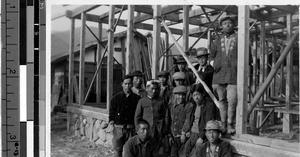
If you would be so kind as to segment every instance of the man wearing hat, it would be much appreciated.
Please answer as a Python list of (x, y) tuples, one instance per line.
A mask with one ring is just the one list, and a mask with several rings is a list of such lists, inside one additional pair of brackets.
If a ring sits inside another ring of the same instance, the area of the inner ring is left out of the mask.
[(128, 139), (132, 136), (135, 131), (134, 122), (134, 116), (131, 112), (136, 110), (136, 107), (140, 97), (132, 92), (131, 87), (132, 89), (132, 79), (133, 79), (131, 75), (125, 75), (122, 79), (122, 85), (123, 91), (120, 92), (114, 95), (111, 100), (111, 104), (109, 110), (109, 127), (113, 129), (113, 137), (112, 142), (115, 154), (116, 157), (120, 157), (122, 156), (123, 146)]
[(184, 73), (186, 78), (185, 81), (185, 85), (188, 86), (192, 85), (195, 82), (193, 74), (191, 71), (187, 70), (187, 64), (184, 58), (182, 57), (184, 56), (179, 56), (176, 61), (175, 63), (177, 66), (179, 72), (183, 72)]
[(221, 135), (222, 132), (224, 131), (219, 124), (220, 124), (220, 121), (213, 120), (206, 122), (206, 126), (204, 130), (205, 132), (206, 138), (207, 136), (208, 141), (201, 145), (199, 149), (196, 150), (197, 157), (233, 157), (232, 149), (230, 144), (227, 142), (220, 139)]
[(135, 71), (131, 74), (133, 77), (133, 85), (132, 90), (133, 92), (141, 97), (145, 97), (143, 96), (147, 95), (147, 93), (145, 89), (143, 87), (143, 73), (140, 71)]
[(179, 85), (173, 89), (173, 93), (175, 96), (175, 102), (169, 105), (169, 113), (171, 122), (167, 123), (170, 124), (168, 137), (169, 137), (169, 143), (171, 147), (170, 157), (178, 157), (187, 138), (186, 135), (187, 133), (190, 129), (191, 124), (190, 119), (193, 106), (193, 104), (189, 102), (185, 101), (185, 99), (187, 91), (187, 87), (182, 85)]
[(163, 97), (166, 103), (167, 101), (168, 103), (171, 93), (172, 95), (172, 86), (168, 84), (169, 77), (170, 73), (167, 71), (162, 71), (158, 73), (157, 76), (160, 82), (160, 97)]
[[(187, 101), (189, 101), (191, 96), (190, 95), (190, 86), (188, 86), (185, 84), (186, 76), (184, 72), (175, 72), (172, 77), (173, 77), (173, 82), (172, 84), (175, 89), (176, 86), (183, 85), (187, 86), (186, 102)], [(175, 99), (173, 92), (170, 97), (170, 100), (168, 101), (173, 101), (174, 103)]]
[[(205, 47), (201, 47), (195, 50), (197, 51), (196, 55), (197, 61), (198, 63), (195, 67), (195, 68), (198, 72), (199, 76), (200, 76), (201, 80), (203, 80), (210, 89), (212, 90), (212, 81), (213, 77), (214, 69), (209, 63), (208, 65), (208, 55), (209, 55), (206, 48)], [(200, 83), (199, 79), (198, 81), (197, 79), (196, 83)]]
[(238, 53), (237, 46), (238, 40), (237, 38), (238, 36), (234, 29), (235, 27), (235, 18), (232, 16), (226, 16), (220, 20), (220, 24), (222, 28), (222, 32), (223, 34), (216, 38), (211, 47), (211, 52), (209, 58), (214, 68), (213, 84), (213, 88), (216, 92), (218, 96), (220, 103), (220, 114), (223, 128), (226, 128), (227, 123), (227, 133), (231, 134), (235, 133), (235, 129), (233, 125), (235, 119), (235, 115), (237, 102), (237, 57)]

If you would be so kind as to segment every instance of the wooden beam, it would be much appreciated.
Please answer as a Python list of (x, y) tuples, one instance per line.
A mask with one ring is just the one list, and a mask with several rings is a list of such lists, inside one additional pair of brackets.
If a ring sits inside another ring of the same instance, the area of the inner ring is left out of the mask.
[[(293, 93), (292, 89), (293, 71), (293, 49), (291, 49), (286, 59), (286, 89), (285, 93), (286, 103), (286, 109), (289, 110), (291, 109), (291, 98)], [(283, 132), (286, 133), (290, 133), (292, 130), (292, 116), (289, 114), (283, 114)], [(292, 33), (292, 28), (291, 24), (292, 20), (292, 15), (290, 14), (288, 15), (287, 16), (287, 41), (288, 43), (291, 39)]]
[(107, 42), (108, 46), (107, 63), (107, 97), (106, 102), (107, 100), (107, 105), (106, 109), (109, 109), (110, 105), (110, 101), (112, 97), (113, 91), (113, 63), (114, 45), (113, 47), (114, 39), (114, 31), (113, 33), (114, 27), (114, 23), (115, 7), (114, 5), (110, 5), (109, 14), (109, 21), (108, 44)]
[[(260, 40), (260, 71), (259, 69), (260, 74), (259, 79), (260, 79), (259, 83), (260, 81), (260, 86), (261, 86), (265, 79), (265, 71), (266, 73), (265, 64), (265, 57), (266, 49), (265, 42), (266, 38), (265, 29), (265, 21), (261, 21), (261, 25)], [(265, 98), (265, 94), (264, 94), (261, 99), (260, 103), (260, 107), (263, 107), (264, 101), (266, 97)]]
[(155, 79), (159, 69), (159, 64), (158, 66), (159, 60), (158, 61), (159, 54), (161, 41), (160, 38), (161, 29), (161, 25), (159, 17), (161, 16), (162, 12), (161, 6), (159, 5), (154, 5), (153, 8), (153, 16), (155, 17), (153, 23), (153, 44), (152, 44), (153, 46), (152, 51), (153, 49), (152, 58), (152, 65), (151, 69), (152, 75), (152, 79)]
[[(273, 46), (272, 55), (272, 67), (275, 65), (276, 61), (276, 53), (277, 55), (276, 48), (276, 37), (274, 36), (271, 38), (273, 39), (272, 42)], [(273, 97), (277, 97), (276, 90), (276, 75), (273, 79), (271, 87), (271, 96)]]
[(238, 26), (239, 30), (238, 37), (239, 41), (238, 42), (238, 52), (242, 52), (244, 53), (239, 53), (238, 58), (238, 62), (237, 64), (239, 65), (237, 71), (237, 98), (238, 98), (236, 114), (236, 133), (239, 134), (245, 134), (247, 130), (246, 129), (247, 119), (246, 114), (247, 110), (247, 106), (244, 104), (247, 104), (247, 94), (248, 90), (247, 89), (248, 77), (247, 72), (248, 74), (249, 50), (249, 30), (249, 15), (250, 11), (249, 6), (245, 5), (241, 6), (238, 6)]
[(82, 106), (84, 101), (85, 91), (84, 87), (85, 87), (85, 54), (85, 48), (86, 30), (86, 26), (85, 28), (86, 22), (86, 18), (85, 13), (81, 13), (81, 26), (80, 43), (80, 52), (79, 75), (79, 105)]
[[(153, 15), (151, 14), (153, 14), (153, 10), (151, 6), (152, 5), (134, 5), (135, 11), (138, 12), (149, 14)], [(123, 8), (122, 7), (122, 5), (116, 5), (115, 7), (119, 9)], [(128, 6), (126, 4), (124, 7), (124, 10), (128, 10)]]
[(183, 50), (186, 51), (188, 50), (189, 46), (189, 7), (188, 5), (184, 5), (183, 8), (183, 15), (184, 13), (183, 22)]
[(72, 10), (67, 10), (65, 14), (67, 18), (68, 17), (71, 18), (74, 17), (78, 16), (82, 13), (85, 13), (96, 8), (100, 6), (101, 5), (84, 5), (82, 6), (81, 6)]
[(126, 63), (126, 74), (129, 74), (131, 71), (132, 66), (132, 62), (133, 60), (131, 58), (133, 51), (134, 46), (133, 43), (133, 37), (134, 21), (134, 15), (135, 7), (133, 5), (129, 5), (128, 8), (128, 13), (127, 28), (127, 32), (126, 51)]
[(77, 81), (75, 80), (71, 80), (73, 79), (74, 71), (74, 40), (75, 24), (75, 19), (73, 18), (69, 19), (71, 20), (70, 39), (69, 55), (69, 59), (68, 76), (68, 89), (69, 87), (68, 94), (68, 104), (73, 103), (73, 92), (74, 94), (73, 87), (73, 81)]
[[(164, 70), (167, 71), (169, 70), (169, 51), (167, 51), (164, 57), (165, 59), (165, 66)], [(165, 40), (166, 46), (165, 44), (165, 49), (166, 51), (169, 47), (169, 37), (168, 33), (165, 33)]]
[(272, 5), (272, 8), (276, 8), (276, 9), (280, 10), (293, 14), (296, 12), (297, 12), (298, 8), (296, 6), (284, 5), (286, 6), (278, 5)]
[[(102, 23), (98, 23), (98, 39), (101, 41), (97, 43), (97, 65), (102, 64), (100, 63), (101, 61), (101, 55), (102, 57), (101, 51), (102, 45), (101, 47), (102, 37)], [(101, 78), (102, 74), (101, 73), (101, 69), (100, 69), (97, 74), (96, 83), (96, 102), (99, 103), (101, 102)]]

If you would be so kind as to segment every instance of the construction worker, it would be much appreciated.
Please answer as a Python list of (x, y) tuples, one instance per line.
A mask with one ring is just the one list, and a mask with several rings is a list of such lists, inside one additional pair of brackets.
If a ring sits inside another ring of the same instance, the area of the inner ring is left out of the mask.
[(231, 134), (235, 133), (234, 124), (237, 101), (237, 57), (238, 53), (237, 46), (238, 40), (237, 38), (238, 36), (234, 29), (236, 25), (235, 17), (231, 16), (226, 16), (220, 20), (220, 25), (222, 28), (222, 32), (223, 34), (216, 38), (216, 40), (212, 43), (211, 50), (209, 57), (214, 68), (213, 83), (213, 88), (216, 92), (218, 98), (220, 102), (220, 113), (222, 124), (222, 128), (227, 128), (227, 133)]
[(122, 79), (122, 86), (123, 90), (112, 97), (109, 112), (109, 127), (112, 128), (113, 132), (113, 137), (112, 142), (114, 150), (114, 156), (116, 157), (120, 157), (122, 156), (123, 146), (128, 139), (129, 138), (133, 135), (135, 131), (134, 122), (134, 116), (131, 112), (136, 110), (136, 107), (140, 97), (132, 92), (131, 87), (132, 89), (132, 79), (133, 79), (131, 75), (125, 75)]
[(169, 143), (171, 147), (170, 156), (173, 157), (178, 157), (180, 153), (181, 154), (183, 149), (181, 149), (186, 141), (187, 137), (186, 136), (187, 132), (189, 132), (191, 124), (190, 125), (191, 113), (193, 108), (193, 104), (189, 102), (186, 102), (185, 99), (187, 91), (187, 87), (182, 85), (178, 85), (180, 86), (176, 86), (173, 90), (173, 94), (175, 95), (175, 99), (176, 99), (175, 103), (170, 105), (169, 108), (170, 117), (171, 122), (168, 124), (171, 124), (168, 137), (169, 137)]
[(158, 73), (157, 76), (160, 82), (160, 92), (159, 96), (164, 98), (165, 103), (166, 102), (169, 102), (170, 95), (172, 94), (173, 87), (170, 85), (168, 83), (170, 73), (167, 71), (162, 71)]
[(223, 130), (220, 126), (220, 121), (213, 120), (206, 122), (206, 126), (204, 130), (205, 131), (205, 135), (208, 140), (208, 141), (201, 145), (197, 151), (196, 153), (197, 157), (233, 157), (232, 149), (230, 144), (227, 142), (220, 139), (221, 135), (225, 130)]
[(146, 90), (143, 87), (143, 73), (140, 71), (135, 71), (130, 74), (133, 76), (133, 85), (132, 90), (133, 92), (141, 97), (143, 97), (147, 95), (147, 94)]
[[(209, 55), (206, 48), (205, 47), (201, 47), (197, 49), (196, 50), (196, 56), (197, 62), (198, 64), (194, 66), (196, 70), (197, 70), (200, 77), (206, 84), (211, 90), (212, 92), (212, 81), (213, 77), (214, 69), (209, 63), (208, 65), (208, 55)], [(198, 80), (196, 80), (196, 83), (200, 83), (200, 81)]]
[(149, 134), (150, 125), (149, 124), (146, 120), (142, 119), (141, 119), (137, 122), (136, 127), (137, 135), (136, 135), (132, 137), (125, 143), (124, 150), (124, 157), (154, 157), (154, 155), (153, 153), (156, 145), (153, 138)]
[(177, 66), (177, 68), (179, 72), (183, 72), (185, 75), (185, 85), (187, 86), (191, 86), (195, 81), (194, 77), (192, 72), (187, 69), (187, 63), (185, 59), (184, 60), (183, 56), (179, 56), (178, 58), (177, 56), (177, 59), (175, 63)]

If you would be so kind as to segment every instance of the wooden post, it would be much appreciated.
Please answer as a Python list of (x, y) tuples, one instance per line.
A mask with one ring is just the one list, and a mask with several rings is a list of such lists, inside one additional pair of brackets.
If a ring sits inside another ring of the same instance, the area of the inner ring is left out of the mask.
[[(102, 23), (98, 23), (98, 37), (100, 41), (97, 44), (97, 65), (102, 64), (100, 63), (102, 54), (101, 55), (101, 51), (102, 45), (101, 47), (102, 37)], [(101, 69), (100, 69), (97, 74), (96, 83), (96, 103), (101, 103), (101, 78), (102, 74), (101, 73)]]
[(108, 41), (108, 46), (107, 63), (107, 80), (106, 78), (107, 84), (107, 98), (106, 100), (107, 104), (107, 108), (108, 110), (110, 106), (110, 102), (113, 92), (113, 63), (114, 45), (113, 47), (114, 39), (114, 23), (115, 7), (114, 5), (110, 5), (109, 16), (109, 24)]
[(69, 59), (68, 76), (68, 89), (69, 87), (68, 94), (68, 104), (74, 103), (73, 102), (73, 92), (74, 94), (73, 87), (73, 80), (72, 80), (74, 73), (74, 40), (75, 24), (75, 20), (74, 18), (70, 18), (71, 22), (70, 39), (69, 55)]
[[(284, 75), (285, 71), (284, 73), (284, 64), (281, 65), (280, 74), (280, 81), (281, 79), (280, 84), (280, 88), (281, 86), (280, 91), (280, 97), (283, 97), (285, 92), (284, 90), (285, 88), (284, 80), (285, 81), (284, 77), (285, 79)], [(281, 55), (283, 53), (283, 49), (285, 49), (285, 48), (282, 44), (281, 49)]]
[[(286, 110), (290, 110), (291, 108), (291, 98), (293, 93), (292, 88), (292, 83), (293, 65), (293, 48), (291, 48), (290, 52), (287, 57), (286, 60), (286, 89), (285, 93), (286, 99), (286, 106), (285, 104)], [(292, 118), (291, 114), (287, 113), (284, 113), (283, 116), (283, 133), (290, 133), (292, 130)], [(292, 16), (293, 15), (289, 14), (287, 16), (287, 41), (288, 43), (291, 39), (292, 29), (291, 21), (292, 23)]]
[(121, 48), (122, 58), (122, 66), (124, 67), (125, 65), (125, 73), (122, 74), (125, 74), (126, 72), (126, 51), (125, 42), (125, 38), (121, 38), (120, 40), (121, 44)]
[(160, 48), (160, 42), (161, 24), (159, 19), (161, 15), (161, 6), (159, 5), (154, 5), (153, 8), (153, 15), (154, 19), (153, 26), (153, 44), (152, 63), (152, 79), (155, 79), (159, 69), (158, 60)]
[[(165, 65), (164, 70), (167, 71), (169, 70), (169, 51), (167, 51), (164, 58), (165, 58)], [(169, 38), (168, 33), (165, 33), (165, 41), (166, 45), (165, 43), (165, 49), (167, 50), (169, 47)]]
[(250, 13), (249, 6), (244, 5), (242, 6), (238, 6), (238, 29), (239, 27), (238, 39), (240, 39), (238, 42), (238, 52), (244, 52), (242, 53), (238, 53), (238, 62), (237, 83), (237, 93), (238, 97), (236, 117), (236, 133), (239, 134), (245, 134), (247, 130), (246, 129), (247, 119), (246, 115), (247, 109), (246, 103), (247, 104), (247, 89), (248, 76), (247, 74), (249, 58), (249, 26), (249, 15)]
[(189, 47), (189, 7), (188, 5), (184, 5), (183, 8), (183, 47), (184, 51), (187, 51)]
[[(276, 61), (276, 36), (273, 36), (273, 41), (272, 39), (273, 45), (274, 49), (273, 47), (272, 58), (272, 67), (275, 65)], [(273, 82), (271, 88), (271, 96), (273, 97), (277, 97), (276, 90), (276, 74), (274, 78), (273, 77)]]
[(86, 27), (85, 29), (86, 21), (86, 15), (85, 13), (81, 13), (81, 26), (80, 43), (80, 55), (79, 72), (79, 105), (82, 106), (84, 101), (85, 91), (84, 87), (85, 83), (85, 47)]
[(211, 51), (210, 53), (211, 39), (211, 31), (210, 29), (207, 33), (207, 51), (210, 55)]
[(258, 92), (257, 91), (257, 81), (258, 83), (257, 78), (257, 74), (258, 74), (257, 70), (258, 72), (257, 59), (257, 34), (255, 34), (257, 33), (253, 34), (253, 45), (254, 49), (253, 54), (253, 77), (254, 93)]
[(127, 29), (127, 34), (126, 51), (126, 74), (128, 74), (132, 71), (130, 71), (132, 68), (132, 63), (130, 63), (134, 60), (132, 59), (131, 58), (133, 51), (133, 37), (134, 21), (134, 6), (132, 5), (128, 5), (128, 12)]

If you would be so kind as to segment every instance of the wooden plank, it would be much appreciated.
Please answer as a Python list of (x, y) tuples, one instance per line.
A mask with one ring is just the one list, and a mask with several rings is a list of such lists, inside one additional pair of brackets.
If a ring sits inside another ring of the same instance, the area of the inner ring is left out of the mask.
[[(291, 109), (291, 99), (293, 91), (292, 90), (292, 83), (293, 65), (293, 53), (292, 48), (286, 58), (286, 89), (285, 93), (286, 103), (286, 108), (287, 110)], [(290, 133), (292, 130), (292, 118), (290, 114), (284, 114), (283, 117), (283, 132), (286, 133)], [(291, 39), (292, 33), (292, 28), (291, 24), (292, 20), (292, 16), (293, 15), (289, 14), (286, 19), (287, 25), (287, 41), (288, 43)]]
[(153, 16), (155, 17), (153, 23), (153, 46), (152, 65), (151, 72), (152, 70), (152, 79), (155, 79), (159, 69), (158, 60), (158, 56), (160, 49), (160, 42), (161, 24), (158, 18), (159, 17), (160, 17), (162, 12), (160, 11), (162, 10), (160, 5), (154, 5), (153, 8)]
[[(272, 59), (272, 67), (275, 65), (276, 61), (276, 53), (277, 55), (276, 48), (276, 37), (274, 36), (273, 36), (272, 40), (273, 38), (272, 44), (273, 44)], [(271, 88), (271, 96), (273, 97), (277, 97), (276, 90), (276, 77), (277, 79), (276, 75), (273, 79), (272, 85)]]
[(121, 48), (122, 58), (122, 64), (123, 66), (126, 65), (126, 56), (125, 58), (126, 53), (125, 40), (125, 38), (121, 38), (120, 40), (121, 44)]
[(90, 110), (78, 108), (77, 107), (67, 106), (66, 111), (67, 109), (67, 112), (73, 113), (86, 116), (102, 120), (108, 122), (109, 118), (108, 120), (108, 114), (99, 112), (98, 111), (94, 111), (94, 108), (90, 109)]
[(189, 46), (189, 7), (188, 5), (184, 5), (183, 8), (183, 15), (184, 13), (183, 20), (183, 50), (186, 51), (188, 50)]
[(238, 62), (237, 64), (239, 65), (237, 69), (237, 98), (238, 98), (236, 114), (236, 133), (238, 134), (242, 134), (246, 133), (247, 116), (246, 114), (247, 110), (247, 106), (243, 104), (247, 104), (247, 86), (248, 76), (247, 74), (249, 58), (249, 26), (249, 6), (244, 5), (242, 6), (238, 6), (238, 15), (239, 13), (238, 22), (238, 26), (239, 30), (238, 37), (239, 41), (238, 42), (238, 52), (245, 52), (243, 53), (239, 53), (238, 58)]
[(127, 29), (127, 33), (126, 50), (125, 60), (126, 66), (126, 74), (129, 74), (131, 71), (131, 65), (132, 61), (131, 57), (133, 52), (133, 46), (134, 48), (133, 41), (133, 37), (134, 19), (134, 15), (135, 7), (133, 5), (129, 5), (128, 8), (128, 12)]
[(113, 45), (114, 41), (114, 31), (113, 33), (114, 27), (114, 23), (115, 7), (114, 5), (110, 5), (109, 18), (109, 24), (108, 41), (108, 45), (107, 62), (107, 98), (107, 109), (109, 109), (110, 103), (111, 98), (113, 93), (112, 88), (113, 90), (113, 79), (112, 81), (113, 75), (113, 59), (114, 49)]
[(294, 13), (298, 10), (296, 6), (292, 6), (286, 5), (285, 6), (281, 5), (272, 5), (272, 8), (276, 8), (276, 9), (280, 10), (290, 13), (294, 14), (292, 13)]
[(233, 152), (239, 154), (239, 155), (248, 156), (262, 157), (271, 156), (277, 157), (281, 156), (288, 157), (298, 157), (299, 155), (299, 153), (286, 150), (283, 150), (265, 146), (258, 145), (241, 141), (237, 140), (227, 139), (223, 139), (226, 141), (230, 143), (233, 149)]
[(68, 94), (68, 103), (73, 103), (73, 92), (74, 94), (73, 87), (73, 83), (72, 81), (74, 73), (74, 40), (75, 24), (75, 20), (74, 18), (70, 18), (71, 22), (70, 39), (69, 56), (68, 79), (68, 89), (69, 87)]
[[(98, 23), (98, 39), (101, 41), (97, 43), (97, 65), (102, 64), (100, 63), (101, 61), (102, 52), (101, 54), (102, 45), (101, 47), (102, 37), (102, 23)], [(101, 73), (101, 69), (100, 69), (97, 74), (96, 79), (96, 102), (99, 103), (101, 102), (101, 78), (102, 74)]]
[(84, 13), (94, 9), (100, 6), (101, 5), (84, 5), (82, 6), (81, 6), (72, 10), (67, 10), (65, 15), (70, 18), (75, 17), (81, 15), (81, 13)]
[[(266, 72), (265, 65), (265, 49), (266, 51), (265, 42), (266, 37), (265, 34), (265, 21), (261, 21), (261, 25), (260, 40), (260, 71), (259, 69), (260, 74), (259, 79), (260, 79), (259, 83), (260, 81), (260, 86), (261, 86), (265, 79), (265, 70)], [(261, 96), (260, 104), (259, 102), (260, 107), (263, 107), (264, 101), (266, 97), (265, 98), (265, 94), (263, 94), (262, 98)]]
[(84, 85), (85, 81), (85, 48), (86, 29), (85, 27), (86, 23), (86, 18), (85, 13), (81, 13), (81, 26), (80, 43), (80, 54), (79, 77), (79, 105), (83, 105), (83, 104), (85, 93)]
[[(169, 56), (169, 51), (167, 51), (164, 57), (165, 59), (165, 66), (164, 70), (167, 71), (169, 70), (169, 58), (168, 54)], [(169, 38), (168, 33), (165, 33), (165, 41), (166, 45), (165, 43), (165, 49), (167, 50), (169, 47)]]

